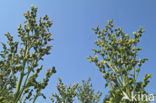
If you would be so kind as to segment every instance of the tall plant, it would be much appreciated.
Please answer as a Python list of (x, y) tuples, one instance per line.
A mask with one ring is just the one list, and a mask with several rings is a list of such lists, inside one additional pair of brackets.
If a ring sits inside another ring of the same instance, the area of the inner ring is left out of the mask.
[(50, 55), (50, 50), (52, 46), (47, 44), (54, 38), (51, 38), (51, 34), (49, 30), (52, 24), (47, 15), (46, 15), (37, 22), (36, 18), (37, 14), (37, 10), (38, 9), (33, 6), (31, 6), (31, 10), (24, 14), (24, 16), (26, 20), (24, 26), (22, 27), (21, 23), (18, 28), (18, 36), (20, 40), (19, 41), (15, 41), (13, 40), (13, 36), (10, 35), (10, 33), (4, 34), (7, 38), (7, 44), (3, 43), (2, 42), (3, 49), (0, 53), (1, 58), (0, 63), (0, 102), (3, 103), (15, 103), (20, 102), (18, 103), (25, 102), (24, 103), (28, 100), (33, 102), (31, 103), (34, 103), (39, 96), (43, 96), (45, 98), (44, 94), (40, 92), (47, 86), (50, 76), (55, 73), (55, 66), (50, 69), (48, 69), (45, 77), (42, 82), (37, 79), (39, 76), (39, 72), (43, 69), (43, 65), (40, 65), (39, 62), (44, 59), (42, 58), (46, 55)]
[[(138, 93), (143, 94), (148, 94), (145, 88), (149, 82), (149, 78), (151, 78), (151, 74), (146, 74), (144, 78), (144, 81), (137, 81), (142, 64), (146, 62), (148, 60), (147, 58), (143, 59), (139, 59), (138, 54), (138, 52), (143, 49), (137, 46), (140, 41), (140, 38), (144, 32), (144, 31), (141, 26), (138, 32), (133, 32), (133, 35), (131, 35), (124, 33), (121, 27), (114, 28), (113, 20), (109, 21), (108, 19), (108, 25), (106, 25), (104, 29), (100, 30), (99, 26), (95, 28), (92, 28), (97, 36), (97, 40), (94, 42), (97, 46), (97, 48), (96, 49), (92, 49), (94, 52), (94, 56), (90, 56), (86, 58), (91, 62), (95, 63), (99, 70), (102, 74), (106, 82), (105, 86), (110, 88), (110, 96), (106, 99), (111, 103), (146, 103), (149, 101), (149, 97), (147, 101), (146, 98), (142, 98), (145, 100), (139, 100), (139, 99), (135, 97), (136, 98), (132, 97)], [(129, 98), (124, 99), (125, 94)]]

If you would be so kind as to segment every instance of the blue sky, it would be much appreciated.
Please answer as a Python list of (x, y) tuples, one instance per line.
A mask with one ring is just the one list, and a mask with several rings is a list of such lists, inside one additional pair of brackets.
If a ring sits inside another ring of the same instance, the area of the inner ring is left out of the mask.
[[(155, 76), (156, 71), (155, 67), (156, 57), (156, 36), (155, 32), (156, 28), (156, 0), (4, 0), (0, 2), (0, 14), (1, 12), (0, 21), (0, 40), (4, 41), (2, 34), (9, 32), (16, 38), (17, 36), (17, 28), (19, 24), (23, 24), (24, 20), (23, 14), (28, 10), (31, 4), (39, 8), (38, 11), (38, 17), (48, 14), (53, 21), (53, 25), (51, 31), (55, 40), (51, 43), (54, 47), (52, 48), (51, 55), (45, 57), (43, 64), (44, 64), (45, 70), (43, 70), (41, 76), (44, 77), (43, 73), (44, 74), (47, 68), (50, 68), (51, 66), (55, 66), (57, 70), (57, 73), (51, 77), (49, 84), (45, 91), (47, 97), (51, 96), (52, 93), (56, 92), (56, 85), (60, 76), (66, 84), (72, 84), (76, 82), (80, 82), (82, 80), (86, 80), (91, 77), (93, 85), (96, 90), (100, 90), (104, 91), (104, 95), (109, 90), (104, 88), (105, 81), (95, 65), (88, 62), (85, 58), (94, 53), (90, 50), (96, 46), (93, 43), (96, 37), (90, 27), (96, 27), (98, 24), (102, 29), (106, 23), (107, 20), (114, 19), (115, 26), (121, 26), (126, 33), (132, 34), (133, 31), (137, 31), (141, 25), (146, 31), (144, 34), (139, 45), (144, 49), (139, 53), (139, 58), (148, 57), (150, 60), (143, 65), (139, 80), (142, 80), (144, 75), (147, 73), (151, 73), (152, 75), (151, 83), (148, 85), (147, 90), (151, 93), (156, 93), (156, 74)], [(43, 100), (39, 97), (38, 102), (50, 103), (50, 100)]]

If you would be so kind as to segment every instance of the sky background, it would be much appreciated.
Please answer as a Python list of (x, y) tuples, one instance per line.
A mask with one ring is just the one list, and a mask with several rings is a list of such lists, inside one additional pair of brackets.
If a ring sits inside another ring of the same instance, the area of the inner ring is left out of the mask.
[[(42, 78), (46, 72), (46, 69), (50, 68), (55, 65), (57, 73), (51, 77), (48, 87), (43, 91), (48, 98), (51, 94), (56, 92), (56, 86), (59, 77), (63, 78), (63, 82), (68, 85), (78, 82), (81, 82), (81, 80), (86, 80), (91, 77), (93, 85), (96, 90), (100, 90), (107, 94), (108, 89), (104, 87), (105, 80), (103, 78), (97, 67), (84, 58), (94, 53), (90, 50), (95, 47), (96, 47), (93, 42), (97, 39), (90, 27), (95, 27), (99, 25), (101, 29), (107, 24), (106, 21), (109, 20), (114, 19), (114, 23), (116, 27), (121, 26), (126, 33), (129, 33), (131, 36), (133, 31), (137, 31), (141, 25), (146, 31), (142, 37), (139, 45), (144, 49), (139, 53), (139, 58), (149, 57), (147, 58), (151, 59), (143, 65), (139, 80), (143, 80), (143, 76), (147, 73), (151, 73), (152, 77), (151, 82), (146, 89), (151, 93), (156, 93), (156, 70), (155, 66), (156, 60), (156, 7), (156, 0), (4, 0), (0, 2), (0, 35), (1, 33), (0, 40), (5, 41), (3, 34), (10, 32), (15, 38), (17, 41), (17, 28), (19, 24), (23, 24), (24, 20), (25, 20), (23, 14), (29, 9), (31, 4), (34, 4), (35, 7), (38, 7), (38, 17), (42, 17), (47, 13), (54, 23), (51, 29), (52, 35), (55, 40), (50, 43), (53, 47), (51, 51), (51, 55), (45, 57), (44, 61), (41, 63), (44, 65), (44, 69), (41, 74)], [(50, 103), (49, 98), (46, 100), (39, 98), (36, 103)]]

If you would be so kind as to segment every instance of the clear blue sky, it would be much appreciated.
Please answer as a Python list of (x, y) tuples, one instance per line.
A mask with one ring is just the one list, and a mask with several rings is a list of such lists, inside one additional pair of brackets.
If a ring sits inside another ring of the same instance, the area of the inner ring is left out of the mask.
[[(50, 56), (46, 56), (44, 62), (43, 62), (45, 69), (55, 66), (57, 70), (57, 73), (51, 77), (49, 84), (45, 91), (47, 97), (51, 96), (52, 93), (56, 92), (56, 85), (60, 76), (66, 84), (71, 84), (83, 80), (87, 80), (89, 76), (92, 78), (92, 82), (95, 89), (104, 91), (106, 94), (108, 90), (104, 88), (105, 81), (95, 65), (90, 63), (84, 58), (94, 53), (90, 50), (96, 46), (93, 43), (96, 38), (93, 31), (89, 28), (99, 25), (102, 29), (106, 23), (107, 20), (114, 19), (114, 24), (117, 26), (122, 26), (126, 33), (132, 34), (132, 32), (137, 30), (141, 25), (146, 31), (143, 36), (139, 45), (144, 49), (140, 53), (139, 58), (147, 57), (151, 60), (144, 64), (139, 79), (143, 80), (143, 76), (147, 73), (151, 73), (152, 77), (151, 82), (147, 88), (150, 93), (156, 93), (156, 69), (155, 67), (156, 59), (156, 1), (154, 0), (2, 0), (0, 2), (0, 14), (1, 12), (0, 21), (0, 38), (3, 42), (4, 35), (3, 37), (2, 34), (9, 32), (17, 38), (17, 26), (21, 23), (23, 24), (24, 20), (23, 13), (27, 11), (32, 3), (33, 4), (38, 7), (38, 17), (48, 14), (53, 21), (54, 24), (51, 29), (53, 36), (55, 40), (50, 43), (54, 46), (52, 49)], [(37, 102), (50, 103), (50, 100), (42, 100), (40, 97)], [(43, 77), (45, 73), (44, 69), (41, 75)]]

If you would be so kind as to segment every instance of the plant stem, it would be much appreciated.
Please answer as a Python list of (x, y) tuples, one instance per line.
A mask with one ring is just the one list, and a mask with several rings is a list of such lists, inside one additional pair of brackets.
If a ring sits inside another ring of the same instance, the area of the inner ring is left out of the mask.
[(24, 75), (24, 71), (26, 63), (26, 58), (25, 58), (26, 56), (27, 58), (26, 53), (28, 49), (27, 50), (27, 45), (26, 45), (24, 53), (24, 54), (23, 58), (24, 56), (23, 65), (22, 64), (23, 67), (20, 74), (19, 80), (16, 86), (15, 99), (15, 103), (17, 103), (19, 99), (19, 94), (22, 82)]

